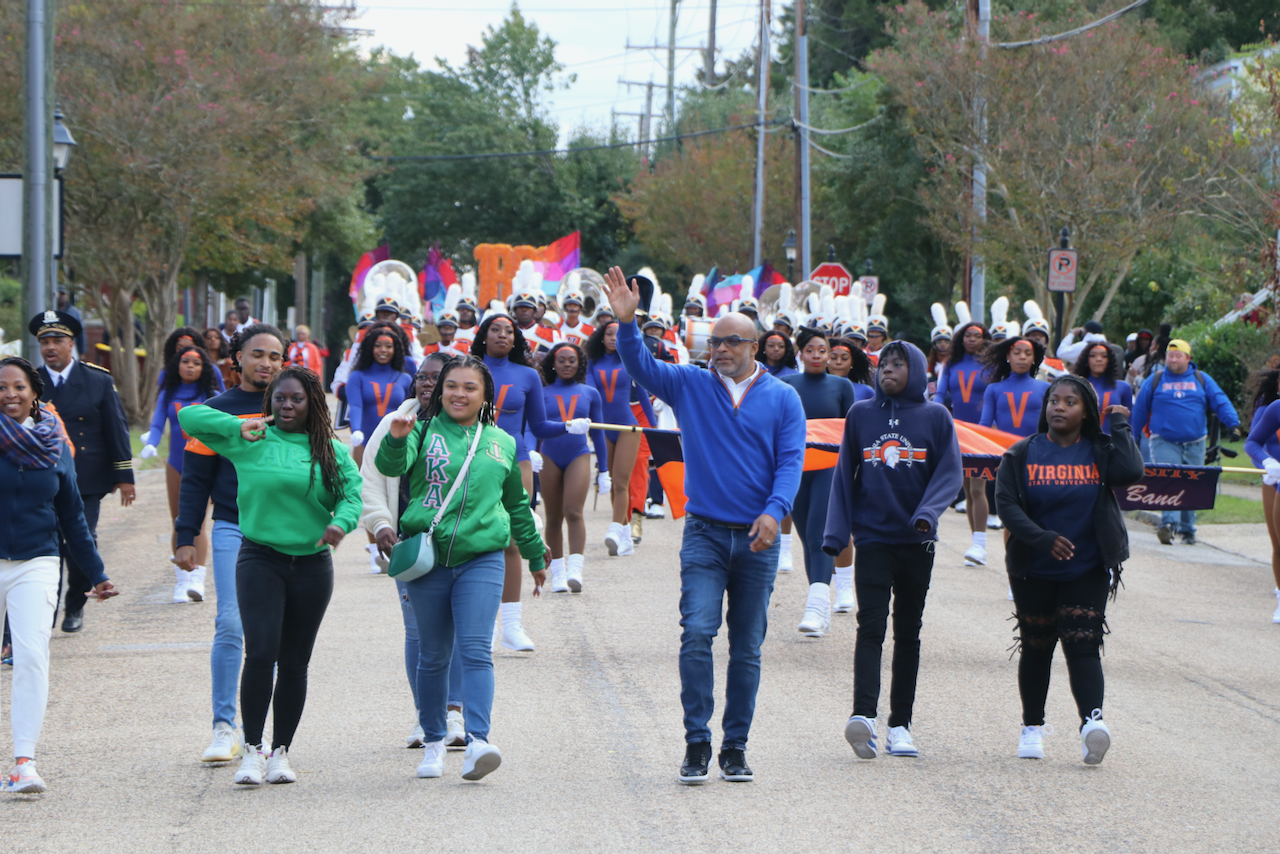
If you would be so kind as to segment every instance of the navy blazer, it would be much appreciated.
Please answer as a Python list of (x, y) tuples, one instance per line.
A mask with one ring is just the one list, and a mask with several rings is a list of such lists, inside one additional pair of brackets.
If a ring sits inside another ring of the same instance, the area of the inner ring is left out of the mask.
[(49, 370), (43, 366), (38, 369), (45, 388), (40, 400), (52, 403), (56, 408), (76, 449), (75, 466), (79, 491), (82, 496), (104, 495), (113, 491), (118, 483), (134, 483), (130, 434), (121, 402), (109, 372), (95, 365), (76, 361), (64, 385), (55, 389)]

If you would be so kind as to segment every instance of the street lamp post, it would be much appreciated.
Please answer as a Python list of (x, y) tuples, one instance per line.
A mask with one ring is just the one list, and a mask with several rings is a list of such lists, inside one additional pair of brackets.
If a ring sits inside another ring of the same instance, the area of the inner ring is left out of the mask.
[[(59, 182), (71, 156), (72, 150), (77, 144), (64, 123), (65, 116), (59, 105), (55, 103), (53, 137), (53, 161), (55, 173), (55, 192), (61, 186)], [(51, 249), (51, 288), (46, 305), (57, 309), (58, 265), (58, 258), (65, 253), (65, 248), (62, 244), (62, 220), (65, 215), (62, 209), (62, 199), (59, 198), (55, 209), (59, 216), (52, 226), (54, 231), (49, 242)]]
[(789, 233), (783, 245), (784, 250), (788, 265), (788, 281), (794, 283), (794, 263), (797, 257), (797, 240), (794, 228)]

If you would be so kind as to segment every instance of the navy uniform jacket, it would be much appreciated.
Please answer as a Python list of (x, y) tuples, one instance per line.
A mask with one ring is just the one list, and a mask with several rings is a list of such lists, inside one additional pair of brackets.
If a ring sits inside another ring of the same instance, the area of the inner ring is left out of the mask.
[(76, 448), (75, 466), (79, 492), (83, 495), (100, 495), (112, 492), (118, 483), (134, 483), (130, 435), (122, 405), (109, 372), (97, 366), (76, 361), (64, 386), (55, 388), (49, 370), (43, 366), (38, 369), (44, 385), (43, 401), (50, 402), (56, 407)]

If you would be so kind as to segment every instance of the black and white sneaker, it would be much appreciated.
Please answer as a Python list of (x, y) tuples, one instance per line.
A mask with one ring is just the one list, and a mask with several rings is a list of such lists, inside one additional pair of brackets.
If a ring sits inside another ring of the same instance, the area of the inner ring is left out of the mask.
[(1173, 524), (1161, 524), (1157, 530), (1157, 536), (1160, 543), (1166, 545), (1172, 545), (1175, 533)]
[(720, 768), (720, 776), (725, 780), (731, 782), (749, 782), (754, 780), (753, 773), (745, 761), (745, 750), (739, 748), (722, 748), (719, 754), (718, 761)]
[(1196, 536), (1194, 532), (1183, 532), (1181, 535), (1181, 540), (1184, 545), (1195, 545), (1197, 542)]
[(681, 783), (688, 784), (700, 784), (707, 781), (709, 774), (708, 769), (711, 758), (711, 746), (709, 742), (687, 743), (685, 758), (679, 772), (678, 778)]

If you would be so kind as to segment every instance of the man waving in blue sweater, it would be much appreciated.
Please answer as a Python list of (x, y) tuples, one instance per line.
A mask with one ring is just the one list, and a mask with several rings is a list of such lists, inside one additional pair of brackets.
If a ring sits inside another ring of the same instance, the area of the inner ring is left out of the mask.
[[(712, 370), (660, 362), (646, 349), (634, 319), (640, 296), (616, 266), (608, 272), (609, 301), (619, 321), (616, 349), (628, 373), (644, 388), (671, 406), (681, 426), (685, 465), (686, 518), (681, 551), (681, 645), (679, 664), (687, 752), (678, 779), (689, 784), (706, 782), (710, 760), (714, 674), (712, 642), (719, 629), (727, 593), (729, 650), (722, 746), (718, 757), (721, 777), (734, 783), (754, 779), (745, 759), (745, 747), (754, 712), (768, 608), (778, 562), (777, 526), (789, 514), (799, 485), (805, 449), (806, 420), (797, 391), (767, 373), (755, 357), (757, 346), (755, 323), (742, 314), (730, 314), (717, 320), (708, 341)], [(717, 464), (726, 459), (744, 460), (743, 466)]]

